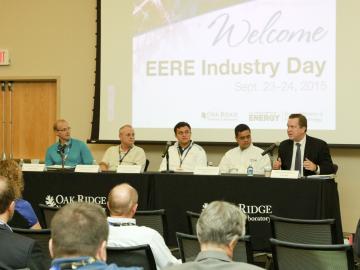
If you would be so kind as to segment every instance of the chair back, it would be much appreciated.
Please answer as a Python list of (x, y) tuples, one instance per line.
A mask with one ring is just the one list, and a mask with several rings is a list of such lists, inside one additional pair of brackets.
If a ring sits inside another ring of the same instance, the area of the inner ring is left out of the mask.
[(28, 222), (24, 216), (20, 214), (17, 210), (15, 210), (12, 218), (11, 219), (7, 224), (11, 227), (20, 228), (29, 229), (30, 227), (30, 226)]
[(148, 168), (150, 162), (149, 159), (146, 159), (145, 167), (144, 168), (144, 172), (147, 172)]
[[(176, 236), (180, 253), (180, 255), (182, 262), (194, 261), (196, 257), (200, 251), (200, 245), (197, 236), (176, 232)], [(240, 238), (234, 250), (233, 255), (233, 261), (251, 263), (253, 263), (253, 253), (251, 243), (251, 239), (249, 235), (245, 235), (244, 237)]]
[(338, 171), (338, 165), (337, 164), (333, 164), (333, 173), (336, 175)]
[(293, 219), (281, 217), (270, 215), (270, 221), (271, 225), (272, 237), (276, 239), (290, 242), (308, 244), (315, 244), (324, 245), (337, 244), (336, 237), (335, 219), (311, 220)]
[(290, 269), (292, 270), (313, 269), (320, 270), (339, 269), (346, 270), (344, 269), (353, 270), (354, 268), (354, 264), (352, 250), (351, 246), (342, 244), (340, 245), (320, 245), (304, 244), (282, 241), (271, 238), (270, 240), (275, 270), (286, 270)]
[(107, 263), (114, 263), (119, 266), (127, 267), (134, 266), (143, 267), (144, 270), (156, 270), (156, 266), (154, 257), (151, 249), (149, 245), (138, 245), (140, 246), (126, 247), (107, 247)]
[(360, 219), (359, 219), (356, 230), (353, 244), (354, 248), (354, 253), (358, 260), (360, 260)]
[(14, 232), (33, 239), (39, 244), (46, 259), (46, 264), (50, 269), (51, 261), (51, 256), (49, 250), (49, 241), (51, 237), (51, 230), (49, 229), (28, 229), (16, 228), (12, 228), (13, 232)]
[(46, 228), (50, 228), (52, 218), (53, 218), (55, 214), (60, 208), (56, 207), (53, 207), (42, 204), (38, 204), (42, 217), (44, 223), (44, 227)]
[(180, 253), (180, 257), (183, 263), (191, 261), (194, 261), (196, 257), (200, 251), (200, 244), (199, 244), (197, 236), (193, 235), (186, 234), (178, 232), (176, 232), (176, 236)]
[(254, 257), (251, 243), (251, 239), (250, 235), (245, 235), (239, 239), (237, 244), (233, 252), (233, 261), (242, 262), (244, 262), (252, 264), (254, 263)]
[(159, 234), (163, 236), (163, 237), (166, 243), (167, 241), (167, 225), (166, 214), (165, 209), (161, 209), (157, 210), (142, 210), (136, 211), (134, 218), (136, 219), (136, 224), (139, 226), (144, 226), (149, 227), (159, 232)]
[(201, 214), (189, 211), (186, 211), (186, 213), (188, 224), (189, 233), (192, 235), (196, 235), (196, 225), (198, 220)]

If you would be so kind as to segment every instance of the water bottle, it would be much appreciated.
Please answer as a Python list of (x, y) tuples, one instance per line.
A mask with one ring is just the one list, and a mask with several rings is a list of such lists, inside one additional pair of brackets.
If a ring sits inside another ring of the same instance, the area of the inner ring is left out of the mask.
[(19, 166), (21, 169), (24, 163), (24, 159), (22, 157), (19, 162)]
[(250, 162), (249, 166), (247, 168), (247, 176), (253, 176), (254, 174), (254, 169), (251, 162)]

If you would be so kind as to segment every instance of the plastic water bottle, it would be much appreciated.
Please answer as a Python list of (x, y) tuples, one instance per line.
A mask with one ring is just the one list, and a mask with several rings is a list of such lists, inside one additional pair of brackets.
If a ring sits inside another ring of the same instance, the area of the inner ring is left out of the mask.
[(24, 159), (22, 157), (19, 162), (19, 166), (21, 169), (24, 163)]
[(248, 167), (247, 168), (247, 176), (253, 176), (254, 174), (254, 169), (251, 163), (250, 163)]

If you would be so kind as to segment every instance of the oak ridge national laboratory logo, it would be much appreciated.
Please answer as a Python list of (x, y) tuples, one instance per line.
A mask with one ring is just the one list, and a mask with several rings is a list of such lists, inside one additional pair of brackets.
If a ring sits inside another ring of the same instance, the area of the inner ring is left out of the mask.
[(53, 207), (57, 207), (59, 206), (55, 203), (54, 198), (53, 196), (49, 195), (47, 195), (45, 199), (45, 204), (48, 206)]
[(67, 196), (60, 194), (56, 194), (58, 195), (47, 195), (45, 198), (45, 203), (47, 206), (54, 207), (61, 207), (69, 203), (76, 202), (85, 202), (98, 204), (102, 206), (106, 206), (107, 198), (104, 196), (87, 196), (80, 194)]
[[(247, 220), (250, 222), (263, 222), (270, 223), (270, 219), (269, 215), (273, 214), (272, 213), (272, 205), (247, 205), (240, 203), (238, 205), (241, 210), (247, 215)], [(208, 205), (209, 204), (205, 202), (202, 206), (202, 209), (205, 209)]]

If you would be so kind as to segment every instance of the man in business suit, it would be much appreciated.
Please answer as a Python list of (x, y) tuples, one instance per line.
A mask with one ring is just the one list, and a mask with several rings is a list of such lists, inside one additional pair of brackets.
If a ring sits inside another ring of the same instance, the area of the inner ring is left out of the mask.
[(45, 258), (39, 245), (32, 239), (13, 233), (11, 229), (7, 224), (13, 215), (15, 208), (15, 192), (13, 188), (5, 177), (0, 176), (0, 252), (0, 262), (5, 266), (11, 269), (29, 268), (32, 270), (38, 270), (47, 269), (46, 265), (44, 264)]
[(307, 120), (305, 116), (301, 114), (290, 114), (287, 125), (287, 132), (289, 139), (281, 142), (278, 153), (278, 158), (273, 165), (273, 169), (295, 170), (299, 170), (301, 176), (306, 176), (318, 174), (329, 174), (334, 173), (334, 169), (333, 164), (328, 146), (325, 141), (307, 135)]
[(232, 261), (233, 252), (239, 238), (245, 234), (245, 227), (246, 217), (239, 207), (224, 201), (214, 201), (209, 204), (202, 212), (197, 223), (197, 234), (200, 244), (201, 251), (197, 256), (194, 262), (190, 262), (166, 268), (170, 270), (182, 270), (189, 269), (193, 270), (218, 269), (233, 270), (237, 269), (248, 270), (257, 270), (264, 269), (253, 265), (245, 263)]

